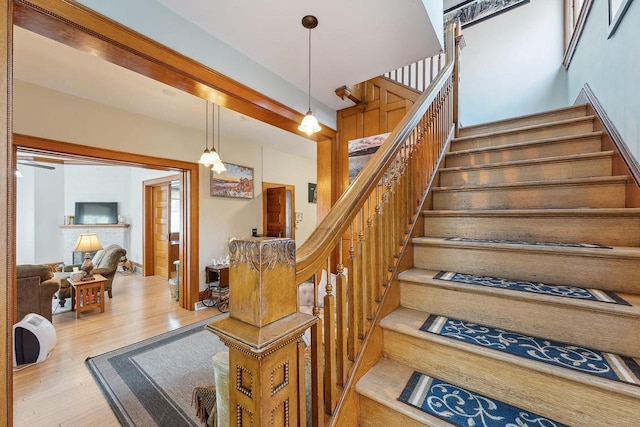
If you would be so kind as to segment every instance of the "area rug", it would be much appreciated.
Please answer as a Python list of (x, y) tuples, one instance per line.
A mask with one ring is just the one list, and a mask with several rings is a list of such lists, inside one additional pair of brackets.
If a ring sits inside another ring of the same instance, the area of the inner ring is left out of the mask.
[(60, 306), (59, 300), (55, 297), (52, 301), (52, 314), (54, 315), (64, 313), (71, 311), (71, 298), (66, 298), (64, 307)]
[(554, 285), (537, 282), (532, 282), (485, 276), (480, 276), (454, 272), (440, 271), (432, 278), (447, 281), (505, 289), (555, 296), (566, 297), (599, 302), (613, 303), (630, 306), (630, 304), (614, 292), (594, 289), (571, 286)]
[(459, 427), (467, 427), (471, 426), (482, 427), (526, 426), (533, 427), (564, 427), (564, 425), (497, 400), (467, 390), (415, 371), (410, 378), (398, 400)]
[(202, 426), (196, 415), (196, 410), (191, 406), (193, 389), (197, 386), (214, 384), (212, 356), (218, 352), (227, 350), (226, 346), (212, 333), (203, 328), (215, 318), (211, 318), (95, 357), (87, 358), (86, 364), (122, 426)]
[(455, 319), (431, 314), (419, 330), (458, 340), (533, 360), (633, 385), (640, 386), (640, 365), (632, 358), (540, 338), (534, 337)]
[(595, 244), (581, 243), (546, 242), (519, 241), (513, 240), (485, 239), (455, 237), (451, 238), (444, 238), (448, 241), (468, 242), (483, 243), (493, 243), (506, 244), (521, 245), (544, 246), (560, 247), (583, 248), (608, 249), (612, 249), (612, 247)]

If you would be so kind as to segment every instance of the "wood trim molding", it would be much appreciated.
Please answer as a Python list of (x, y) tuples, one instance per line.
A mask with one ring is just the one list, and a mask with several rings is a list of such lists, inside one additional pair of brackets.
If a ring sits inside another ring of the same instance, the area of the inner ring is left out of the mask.
[(181, 269), (182, 281), (185, 290), (180, 302), (181, 307), (190, 310), (195, 310), (195, 304), (199, 299), (199, 196), (199, 164), (193, 163), (142, 155), (86, 146), (77, 144), (20, 134), (13, 134), (14, 153), (18, 148), (34, 152), (64, 154), (65, 156), (94, 158), (129, 166), (180, 171), (184, 201), (183, 207), (184, 211), (182, 250), (180, 257), (181, 265), (189, 267)]
[(336, 131), (323, 124), (322, 131), (310, 137), (298, 130), (298, 126), (305, 115), (177, 52), (110, 19), (72, 0), (62, 0), (54, 2), (47, 0), (14, 0), (14, 20), (16, 25), (85, 52), (89, 52), (113, 63), (224, 107), (309, 139), (317, 140), (335, 137)]
[[(633, 155), (612, 121), (588, 84), (586, 82), (576, 99), (575, 104), (588, 104), (596, 115), (604, 131), (608, 138), (603, 144), (608, 143), (612, 145), (612, 149), (617, 152), (617, 156), (614, 156), (614, 169), (617, 168), (616, 174), (627, 174), (632, 178), (633, 182), (627, 185), (627, 207), (640, 207), (640, 165), (637, 160)], [(602, 149), (609, 149), (607, 146)], [(618, 156), (618, 161), (615, 160)]]
[(3, 356), (0, 360), (1, 370), (5, 373), (0, 380), (0, 422), (10, 427), (13, 423), (12, 362), (12, 320), (17, 312), (17, 299), (15, 295), (15, 280), (16, 274), (15, 251), (15, 225), (16, 221), (15, 204), (15, 192), (16, 186), (14, 170), (16, 163), (11, 143), (13, 118), (12, 91), (13, 78), (12, 73), (12, 49), (13, 43), (12, 0), (0, 0), (0, 108), (2, 112), (0, 116), (5, 118), (0, 120), (0, 164), (0, 180), (6, 184), (2, 186), (0, 198), (0, 272), (1, 295), (0, 300), (0, 327), (3, 331), (0, 335), (0, 345)]
[(563, 60), (563, 66), (567, 69), (569, 68), (571, 61), (576, 49), (577, 49), (577, 45), (580, 39), (589, 13), (591, 9), (593, 4), (593, 0), (584, 0), (584, 2), (577, 21), (572, 33), (569, 43), (564, 55)]

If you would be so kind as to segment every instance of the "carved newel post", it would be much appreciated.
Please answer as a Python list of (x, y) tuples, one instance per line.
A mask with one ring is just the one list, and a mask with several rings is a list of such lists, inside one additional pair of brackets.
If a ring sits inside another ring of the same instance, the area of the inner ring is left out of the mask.
[(230, 292), (228, 316), (208, 324), (207, 329), (217, 334), (229, 348), (229, 402), (230, 426), (244, 427), (259, 426), (293, 426), (305, 425), (305, 379), (304, 344), (301, 339), (304, 331), (316, 322), (318, 318), (297, 312), (297, 288), (295, 282), (295, 242), (290, 239), (248, 238), (230, 241)]

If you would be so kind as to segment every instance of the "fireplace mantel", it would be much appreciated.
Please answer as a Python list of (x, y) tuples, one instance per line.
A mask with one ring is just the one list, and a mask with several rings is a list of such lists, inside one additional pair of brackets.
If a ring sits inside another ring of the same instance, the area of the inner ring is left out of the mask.
[(83, 233), (96, 233), (103, 248), (112, 244), (116, 244), (122, 247), (129, 252), (129, 246), (130, 238), (129, 234), (130, 228), (130, 224), (75, 224), (73, 225), (59, 225), (63, 236), (63, 262), (68, 265), (73, 264), (74, 260), (73, 252), (78, 236)]

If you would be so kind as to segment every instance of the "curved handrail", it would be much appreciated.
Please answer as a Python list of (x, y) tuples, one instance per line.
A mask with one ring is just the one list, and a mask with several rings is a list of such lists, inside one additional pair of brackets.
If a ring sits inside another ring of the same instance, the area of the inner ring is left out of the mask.
[(296, 284), (302, 283), (320, 269), (329, 255), (348, 228), (372, 192), (377, 186), (390, 164), (396, 157), (403, 143), (413, 130), (434, 100), (453, 72), (454, 64), (453, 55), (447, 54), (447, 62), (442, 70), (411, 108), (386, 141), (362, 170), (352, 184), (338, 200), (329, 213), (321, 222), (304, 244), (297, 250), (296, 261)]

